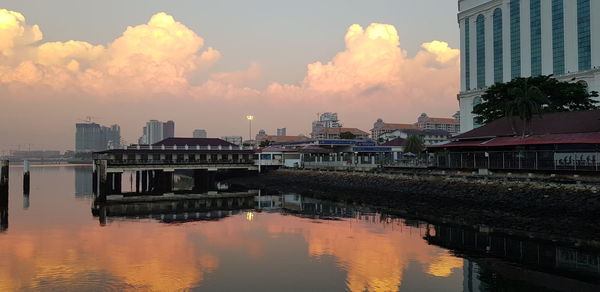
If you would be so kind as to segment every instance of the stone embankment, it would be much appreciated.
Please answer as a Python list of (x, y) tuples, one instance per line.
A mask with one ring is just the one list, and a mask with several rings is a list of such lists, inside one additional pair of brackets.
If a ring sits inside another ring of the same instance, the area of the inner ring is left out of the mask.
[(287, 193), (292, 192), (320, 199), (374, 206), (385, 212), (418, 218), (430, 221), (466, 225), (497, 231), (563, 241), (578, 244), (600, 246), (600, 195), (595, 179), (578, 182), (569, 180), (561, 181), (554, 177), (550, 179), (533, 179), (527, 176), (519, 179), (507, 177), (503, 178), (472, 175), (447, 175), (364, 173), (352, 173), (297, 170), (277, 170), (265, 174), (231, 179), (230, 183), (277, 192)]

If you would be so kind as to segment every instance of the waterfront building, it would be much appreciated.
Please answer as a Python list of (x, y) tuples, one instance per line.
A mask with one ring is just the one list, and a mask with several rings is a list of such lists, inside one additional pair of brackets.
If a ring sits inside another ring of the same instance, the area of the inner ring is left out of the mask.
[(333, 128), (323, 128), (313, 135), (313, 139), (340, 139), (342, 133), (350, 133), (354, 135), (354, 139), (365, 140), (369, 138), (369, 133), (356, 128), (346, 128), (337, 127)]
[(277, 136), (286, 136), (286, 128), (278, 128), (277, 131)]
[(530, 123), (523, 125), (522, 121), (506, 118), (499, 119), (483, 126), (453, 137), (448, 144), (429, 146), (427, 151), (436, 153), (437, 158), (436, 163), (437, 167), (476, 169), (529, 170), (539, 170), (600, 171), (600, 109), (590, 111), (550, 113), (542, 116), (534, 116)]
[(461, 80), (459, 97), (460, 109), (460, 131), (465, 132), (479, 126), (474, 122), (473, 107), (481, 102), (481, 96), (487, 88), (495, 83), (510, 82), (513, 78), (546, 75), (552, 75), (562, 81), (580, 82), (586, 84), (590, 91), (600, 91), (600, 1), (592, 0), (458, 0), (459, 10), (458, 16), (461, 44)]
[(243, 140), (241, 136), (222, 136), (221, 139), (228, 142), (238, 146), (242, 146), (242, 144)]
[(109, 127), (103, 126), (96, 123), (76, 123), (75, 144), (75, 148), (76, 152), (89, 152), (100, 151), (112, 148), (117, 148), (121, 146), (120, 142), (121, 138), (119, 125), (113, 125)]
[(416, 125), (418, 128), (430, 130), (442, 130), (446, 131), (452, 135), (460, 133), (460, 124), (456, 113), (453, 118), (438, 118), (430, 117), (425, 113), (423, 113), (418, 117)]
[(193, 131), (193, 138), (207, 138), (207, 131), (203, 129), (197, 129)]
[(417, 125), (411, 124), (385, 123), (380, 117), (374, 124), (373, 128), (371, 130), (371, 138), (374, 140), (379, 141), (382, 135), (393, 132), (397, 130), (414, 129), (421, 129)]
[(320, 130), (331, 128), (340, 128), (343, 126), (342, 125), (339, 121), (337, 113), (325, 112), (327, 113), (320, 114), (319, 116), (319, 120), (315, 121), (312, 122), (312, 128), (311, 135), (314, 139), (318, 133), (322, 131)]

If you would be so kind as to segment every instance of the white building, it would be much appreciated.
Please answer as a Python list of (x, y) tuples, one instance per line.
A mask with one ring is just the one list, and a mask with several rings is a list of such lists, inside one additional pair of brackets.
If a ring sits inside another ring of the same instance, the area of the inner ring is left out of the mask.
[(320, 115), (319, 116), (319, 120), (315, 121), (312, 122), (312, 130), (311, 134), (313, 138), (324, 129), (335, 128), (340, 128), (343, 126), (342, 125), (339, 121), (337, 113), (333, 113), (327, 112)]
[(287, 133), (286, 128), (277, 128), (277, 136), (287, 136), (286, 133), (286, 131)]
[(207, 138), (207, 134), (206, 130), (202, 129), (195, 129), (193, 132), (193, 138)]
[(443, 130), (448, 132), (452, 135), (458, 134), (460, 131), (460, 125), (458, 117), (458, 114), (456, 114), (451, 118), (441, 118), (429, 117), (426, 113), (422, 113), (418, 118), (416, 126), (422, 129), (433, 130)]
[(461, 90), (459, 94), (460, 110), (460, 131), (464, 132), (479, 126), (474, 123), (473, 106), (481, 102), (481, 96), (486, 88), (498, 82), (507, 82), (515, 78), (552, 74), (560, 80), (564, 81), (585, 82), (590, 90), (600, 91), (600, 1), (596, 0), (459, 0), (458, 20), (460, 29), (461, 49)]
[(413, 129), (401, 129), (385, 133), (380, 136), (382, 140), (387, 142), (399, 138), (406, 139), (410, 136), (416, 135), (422, 137), (424, 144), (427, 146), (435, 145), (443, 143), (448, 142), (451, 136), (451, 134), (447, 131), (443, 130), (427, 129), (423, 130)]

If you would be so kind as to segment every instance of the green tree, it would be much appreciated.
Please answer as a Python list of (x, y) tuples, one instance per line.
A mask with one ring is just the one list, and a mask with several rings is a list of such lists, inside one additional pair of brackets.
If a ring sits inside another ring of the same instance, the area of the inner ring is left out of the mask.
[(544, 97), (544, 101), (540, 100), (541, 113), (564, 112), (597, 109), (597, 102), (592, 98), (599, 96), (597, 91), (588, 92), (586, 84), (582, 82), (573, 82), (559, 81), (551, 76), (536, 76), (538, 77), (518, 78), (506, 83), (497, 83), (489, 87), (485, 93), (481, 96), (482, 103), (475, 106), (473, 112), (476, 116), (476, 122), (480, 124), (486, 124), (490, 122), (506, 116), (507, 112), (507, 108), (515, 106), (508, 106), (518, 97), (523, 98), (522, 93), (514, 88), (524, 89), (530, 87), (537, 87)]
[(270, 140), (263, 140), (265, 141), (261, 141), (259, 145), (260, 148), (268, 147), (268, 146), (272, 145), (273, 142)]
[(422, 137), (418, 135), (410, 135), (412, 136), (408, 136), (404, 143), (404, 153), (410, 153), (417, 154), (417, 155), (424, 151), (424, 142)]
[(529, 85), (527, 82), (523, 82), (520, 87), (512, 88), (511, 93), (515, 98), (505, 104), (505, 116), (510, 119), (513, 130), (516, 134), (515, 128), (516, 118), (522, 123), (521, 134), (524, 137), (530, 124), (532, 117), (537, 114), (541, 116), (543, 109), (543, 105), (549, 103), (546, 97), (538, 87)]
[(340, 139), (344, 139), (349, 140), (355, 139), (356, 137), (353, 133), (349, 132), (343, 132), (339, 134), (340, 138)]

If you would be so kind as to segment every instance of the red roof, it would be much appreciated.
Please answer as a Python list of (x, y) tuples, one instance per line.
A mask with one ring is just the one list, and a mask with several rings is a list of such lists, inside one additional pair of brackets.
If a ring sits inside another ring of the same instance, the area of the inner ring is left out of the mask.
[(436, 124), (451, 124), (458, 125), (459, 123), (458, 121), (452, 118), (428, 118), (425, 122), (425, 123)]
[(594, 132), (592, 133), (577, 133), (557, 134), (535, 135), (527, 136), (523, 138), (521, 136), (505, 137), (499, 137), (487, 139), (473, 140), (461, 140), (442, 145), (429, 146), (428, 148), (438, 148), (461, 147), (494, 147), (509, 146), (532, 145), (566, 144), (600, 144), (600, 132)]
[(153, 146), (159, 146), (163, 145), (167, 147), (178, 146), (186, 146), (184, 145), (193, 146), (238, 146), (234, 144), (217, 138), (168, 138), (153, 144)]
[(268, 135), (261, 138), (260, 141), (270, 141), (278, 143), (287, 142), (295, 142), (311, 140), (307, 137), (303, 136), (274, 136)]
[(318, 136), (320, 134), (338, 134), (342, 133), (349, 132), (355, 135), (369, 135), (368, 133), (356, 128), (323, 128), (318, 132)]
[(421, 129), (421, 128), (413, 124), (403, 124), (387, 123), (383, 123), (382, 126), (377, 128), (377, 127), (371, 130), (390, 130), (390, 131), (406, 129)]
[[(592, 111), (566, 112), (545, 114), (541, 117), (537, 116), (533, 117), (530, 124), (527, 128), (527, 134), (533, 135), (554, 134), (581, 133), (600, 132), (600, 110), (590, 110)], [(454, 138), (458, 139), (484, 137), (517, 136), (521, 133), (522, 122), (518, 120), (510, 120), (507, 118), (502, 118), (488, 124), (456, 136)]]
[(405, 139), (398, 137), (382, 144), (381, 146), (403, 146), (405, 142)]

